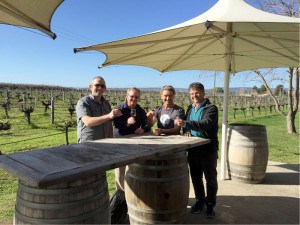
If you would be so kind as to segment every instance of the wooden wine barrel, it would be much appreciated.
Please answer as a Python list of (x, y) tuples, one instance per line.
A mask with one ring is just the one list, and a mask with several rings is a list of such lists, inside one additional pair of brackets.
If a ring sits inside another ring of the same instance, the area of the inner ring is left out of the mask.
[(185, 150), (168, 155), (154, 158), (130, 165), (125, 177), (125, 193), (128, 209), (130, 224), (170, 224), (181, 223), (187, 208), (189, 193), (189, 175)]
[(228, 168), (231, 179), (245, 183), (261, 183), (264, 179), (267, 166), (268, 158), (268, 145), (266, 127), (262, 125), (248, 124), (229, 124), (228, 127)]
[(109, 197), (105, 171), (103, 174), (76, 180), (72, 182), (66, 182), (44, 188), (33, 187), (24, 181), (19, 181), (16, 203), (15, 212), (14, 224), (110, 224), (110, 216)]

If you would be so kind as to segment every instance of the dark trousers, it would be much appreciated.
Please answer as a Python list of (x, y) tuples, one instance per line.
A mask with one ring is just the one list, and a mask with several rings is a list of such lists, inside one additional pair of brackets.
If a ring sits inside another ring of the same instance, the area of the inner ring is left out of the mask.
[[(195, 195), (198, 200), (203, 203), (210, 203), (214, 207), (216, 203), (216, 196), (218, 188), (217, 175), (217, 168), (216, 170), (217, 164), (218, 152), (211, 152), (204, 154), (197, 154), (193, 151), (189, 151), (188, 155), (188, 159), (190, 170), (191, 177), (194, 189)], [(205, 191), (203, 181), (203, 173), (206, 181), (206, 188), (207, 192), (205, 196)]]

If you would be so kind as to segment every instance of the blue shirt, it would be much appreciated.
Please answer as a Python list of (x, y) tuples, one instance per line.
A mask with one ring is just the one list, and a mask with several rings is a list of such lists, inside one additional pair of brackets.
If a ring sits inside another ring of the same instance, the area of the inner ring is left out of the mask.
[[(202, 117), (203, 107), (197, 107), (199, 108), (192, 107), (192, 108), (189, 119), (190, 121), (197, 120), (201, 120)], [(194, 130), (191, 130), (191, 135), (193, 136), (200, 137), (204, 137), (204, 134), (203, 136), (202, 132)]]
[[(204, 101), (196, 108), (193, 104), (188, 120), (190, 121), (198, 121), (202, 119), (202, 115), (204, 107), (203, 108), (205, 101)], [(201, 131), (191, 130), (191, 136), (201, 137), (205, 137), (205, 136)], [(188, 121), (185, 124), (185, 128), (189, 128), (189, 125)]]

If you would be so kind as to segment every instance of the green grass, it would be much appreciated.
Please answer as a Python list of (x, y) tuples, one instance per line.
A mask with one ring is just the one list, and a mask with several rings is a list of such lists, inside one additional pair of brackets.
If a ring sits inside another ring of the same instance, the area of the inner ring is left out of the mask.
[[(69, 116), (67, 115), (58, 114), (55, 125), (50, 123), (50, 114), (46, 113), (43, 113), (43, 109), (37, 110), (31, 119), (32, 124), (28, 125), (21, 113), (16, 111), (12, 113), (15, 117), (12, 120), (12, 128), (7, 131), (0, 131), (0, 151), (4, 154), (6, 154), (23, 151), (28, 151), (43, 148), (57, 146), (65, 144), (65, 135), (60, 127), (64, 124), (64, 121), (70, 120)], [(299, 134), (291, 135), (286, 133), (286, 123), (284, 119), (278, 115), (267, 113), (268, 114), (263, 113), (259, 116), (257, 112), (254, 116), (249, 116), (245, 119), (242, 112), (238, 112), (235, 120), (233, 117), (233, 112), (229, 112), (229, 123), (239, 122), (243, 123), (258, 124), (265, 125), (267, 129), (268, 142), (269, 146), (269, 160), (291, 164), (299, 164)], [(17, 185), (17, 179), (0, 168), (0, 223), (12, 223)], [(109, 192), (111, 193), (115, 190), (114, 175), (113, 169), (112, 171), (107, 171), (107, 178), (109, 185)], [(76, 128), (74, 127), (69, 129), (69, 143), (76, 143)], [(222, 112), (220, 112), (219, 131), (219, 140), (221, 140), (221, 134)], [(296, 123), (297, 130), (299, 133), (299, 116), (297, 116)], [(3, 118), (3, 113), (1, 110), (0, 114), (0, 118)]]
[(15, 203), (17, 189), (18, 179), (5, 172), (4, 170), (0, 170), (0, 220), (0, 224), (6, 222), (12, 224), (12, 220), (14, 211), (14, 207)]

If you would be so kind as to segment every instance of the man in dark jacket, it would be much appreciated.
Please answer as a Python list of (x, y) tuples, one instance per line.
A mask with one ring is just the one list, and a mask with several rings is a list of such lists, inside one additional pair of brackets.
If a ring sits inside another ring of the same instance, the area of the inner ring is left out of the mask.
[[(151, 131), (147, 124), (147, 118), (145, 110), (141, 107), (138, 103), (140, 96), (140, 89), (134, 87), (128, 89), (127, 92), (126, 99), (124, 103), (117, 106), (117, 110), (118, 108), (121, 112), (123, 114), (119, 117), (115, 117), (114, 120), (115, 129), (114, 136), (116, 137), (120, 135), (128, 135), (132, 134), (141, 135), (145, 133)], [(124, 179), (126, 166), (120, 168), (116, 168), (115, 171), (116, 189), (124, 191)]]
[[(117, 109), (121, 111), (122, 115), (119, 117), (115, 117), (114, 120), (115, 129), (114, 133), (114, 137), (133, 134), (137, 135), (141, 135), (145, 133), (150, 131), (150, 129), (147, 125), (147, 118), (145, 110), (138, 104), (140, 97), (140, 89), (134, 87), (128, 89), (125, 102), (117, 106)], [(116, 190), (111, 199), (110, 205), (111, 207), (111, 223), (116, 224), (123, 223), (127, 215), (127, 208), (124, 189), (125, 180), (126, 166), (123, 167), (117, 168), (115, 170), (115, 176)]]
[[(200, 213), (206, 207), (206, 216), (209, 218), (213, 218), (215, 214), (214, 207), (216, 204), (216, 196), (218, 188), (217, 175), (216, 166), (217, 168), (218, 150), (218, 139), (217, 135), (218, 131), (218, 108), (214, 105), (210, 103), (209, 99), (205, 98), (205, 92), (204, 87), (200, 82), (195, 82), (189, 85), (189, 91), (190, 97), (193, 103), (188, 107), (185, 120), (178, 119), (175, 121), (177, 125), (183, 127), (183, 132), (185, 136), (193, 136), (211, 139), (211, 143), (204, 145), (192, 148), (188, 150), (188, 160), (190, 168), (191, 177), (197, 202), (191, 207), (191, 213)], [(206, 196), (203, 181), (203, 174), (205, 175), (207, 192)]]

